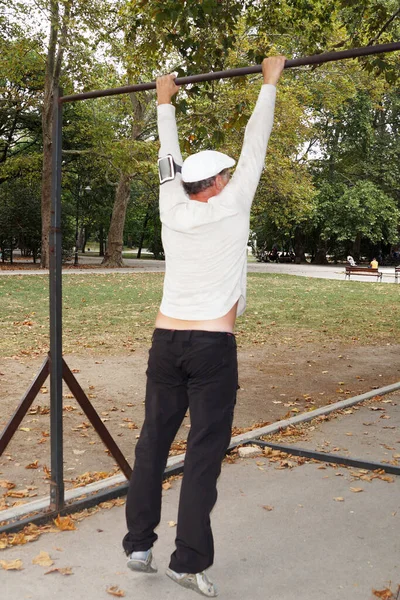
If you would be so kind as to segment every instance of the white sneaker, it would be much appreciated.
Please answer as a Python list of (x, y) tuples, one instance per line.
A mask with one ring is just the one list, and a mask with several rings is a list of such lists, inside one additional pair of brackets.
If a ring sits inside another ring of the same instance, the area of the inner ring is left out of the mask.
[(195, 574), (185, 573), (178, 573), (169, 568), (165, 571), (167, 576), (180, 585), (186, 588), (191, 589), (207, 597), (216, 597), (218, 593), (216, 587), (213, 582), (209, 579), (204, 571)]
[(152, 554), (152, 550), (151, 547), (148, 551), (144, 551), (132, 552), (129, 557), (127, 561), (127, 565), (131, 570), (140, 572), (151, 573), (157, 573), (157, 567)]

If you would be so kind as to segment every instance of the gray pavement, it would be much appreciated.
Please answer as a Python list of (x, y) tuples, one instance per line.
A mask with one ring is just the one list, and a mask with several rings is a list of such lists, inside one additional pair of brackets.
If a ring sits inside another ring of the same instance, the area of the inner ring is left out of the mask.
[[(219, 499), (213, 514), (216, 560), (209, 573), (219, 586), (221, 600), (374, 600), (373, 590), (390, 588), (396, 593), (400, 580), (400, 477), (370, 478), (360, 469), (333, 467), (325, 463), (306, 463), (299, 466), (294, 458), (289, 465), (279, 459), (272, 461), (262, 454), (255, 459), (242, 459), (233, 464), (224, 464), (219, 484)], [(154, 575), (135, 574), (127, 570), (120, 540), (125, 531), (124, 506), (100, 511), (77, 524), (77, 530), (43, 535), (36, 542), (0, 551), (0, 560), (10, 561), (18, 558), (23, 561), (23, 571), (0, 571), (1, 599), (60, 600), (80, 599), (95, 600), (110, 598), (106, 588), (117, 586), (130, 600), (184, 600), (199, 596), (174, 584), (163, 574), (174, 543), (175, 527), (168, 524), (176, 520), (180, 481), (173, 481), (171, 489), (164, 492), (163, 511), (155, 552), (160, 572)], [(358, 408), (350, 409), (330, 420), (308, 426), (304, 440), (300, 438), (296, 445), (314, 447), (353, 456), (399, 463), (400, 447), (400, 394), (396, 392)], [(52, 567), (72, 567), (73, 574), (67, 577), (57, 573), (45, 575), (46, 569), (31, 563), (41, 550), (48, 552), (56, 563)]]
[[(305, 277), (314, 277), (328, 279), (335, 279), (344, 280), (344, 265), (322, 265), (282, 263), (261, 263), (249, 261), (248, 266), (248, 272), (287, 274)], [(100, 267), (101, 261), (100, 257), (87, 254), (79, 260), (82, 265), (93, 265), (98, 268), (92, 269), (76, 269), (69, 267), (62, 272), (67, 275), (74, 274), (95, 274), (124, 273), (141, 272), (165, 272), (165, 262), (148, 259), (143, 260), (133, 259), (125, 259), (126, 268), (106, 269)], [(0, 270), (0, 276), (13, 275), (43, 275), (49, 271), (42, 269), (31, 269), (23, 270), (19, 269), (11, 270)], [(395, 283), (395, 271), (394, 267), (379, 267), (383, 274), (382, 283)], [(364, 276), (352, 276), (352, 280), (374, 283), (376, 282), (375, 278), (367, 278)]]

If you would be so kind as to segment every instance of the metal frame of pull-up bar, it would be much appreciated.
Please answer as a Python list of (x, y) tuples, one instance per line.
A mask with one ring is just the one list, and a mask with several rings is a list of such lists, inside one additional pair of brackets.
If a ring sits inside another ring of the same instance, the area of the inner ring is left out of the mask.
[[(4, 451), (25, 415), (31, 406), (46, 378), (50, 374), (50, 423), (51, 467), (50, 506), (22, 520), (16, 520), (5, 523), (0, 529), (0, 533), (19, 529), (28, 523), (39, 523), (50, 519), (58, 515), (73, 512), (125, 494), (128, 487), (128, 482), (115, 486), (110, 486), (93, 495), (67, 503), (65, 499), (63, 471), (63, 424), (62, 387), (63, 379), (123, 472), (127, 480), (130, 478), (131, 468), (62, 356), (62, 262), (61, 201), (62, 141), (62, 126), (63, 104), (83, 100), (143, 91), (155, 89), (157, 83), (153, 82), (63, 96), (59, 89), (55, 89), (53, 103), (52, 174), (52, 197), (49, 247), (50, 263), (49, 274), (50, 308), (50, 351), (38, 374), (22, 399), (18, 407), (0, 437), (0, 457)], [(400, 50), (400, 42), (386, 44), (326, 53), (296, 59), (286, 60), (284, 69), (302, 66), (318, 65), (329, 62), (373, 55)], [(257, 65), (191, 76), (176, 79), (177, 85), (184, 85), (260, 73), (262, 69), (261, 65)], [(165, 471), (165, 476), (170, 476), (182, 471), (182, 461)], [(374, 467), (386, 470), (387, 465), (374, 462)], [(329, 463), (329, 455), (324, 454), (323, 460)], [(371, 463), (363, 463), (366, 468), (371, 468)], [(348, 464), (352, 464), (350, 459), (346, 459)]]
[[(391, 52), (400, 50), (400, 41), (391, 43), (355, 48), (342, 51), (324, 53), (310, 56), (293, 59), (286, 59), (284, 69), (304, 66), (312, 66), (345, 59), (349, 59)], [(255, 65), (253, 66), (243, 67), (221, 71), (212, 72), (184, 77), (175, 79), (177, 85), (185, 85), (228, 78), (238, 77), (262, 73), (262, 65)], [(151, 82), (88, 92), (72, 95), (67, 95), (60, 98), (61, 103), (73, 102), (96, 98), (137, 92), (151, 90), (156, 88), (156, 81)]]

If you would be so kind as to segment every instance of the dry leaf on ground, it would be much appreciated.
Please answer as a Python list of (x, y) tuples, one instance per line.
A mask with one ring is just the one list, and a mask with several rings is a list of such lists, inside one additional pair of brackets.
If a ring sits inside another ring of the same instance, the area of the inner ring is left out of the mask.
[(12, 482), (10, 482), (6, 480), (0, 480), (0, 487), (6, 489), (12, 489), (16, 487), (16, 484)]
[(167, 490), (171, 488), (172, 487), (170, 482), (167, 481), (162, 484), (162, 488), (163, 490)]
[(7, 498), (8, 497), (17, 498), (24, 498), (29, 496), (29, 491), (28, 489), (25, 489), (21, 490), (13, 490), (6, 493)]
[(22, 545), (26, 544), (28, 540), (23, 532), (18, 532), (18, 533), (11, 535), (8, 541), (10, 546), (21, 545)]
[(14, 559), (16, 560), (10, 561), (0, 560), (0, 566), (5, 570), (20, 570), (23, 568), (23, 564), (21, 560), (19, 559)]
[(364, 491), (364, 489), (362, 488), (354, 487), (350, 487), (350, 491), (355, 493), (359, 493)]
[(35, 460), (35, 461), (25, 466), (26, 469), (37, 469), (39, 465), (39, 460)]
[(174, 521), (168, 521), (169, 528), (170, 527), (175, 527), (177, 523)]
[(274, 507), (269, 505), (263, 505), (262, 508), (268, 511), (270, 511), (274, 510)]
[(45, 575), (57, 572), (63, 575), (72, 575), (73, 573), (72, 568), (70, 567), (66, 567), (64, 568), (54, 568), (49, 570), (45, 572)]
[(338, 502), (344, 502), (344, 498), (342, 497), (335, 497), (334, 500)]
[[(384, 600), (396, 600), (392, 592), (389, 588), (384, 588), (386, 589), (378, 590), (373, 590), (373, 595)], [(400, 591), (400, 586), (399, 589)]]
[(110, 586), (110, 587), (106, 589), (107, 593), (113, 596), (118, 597), (123, 597), (125, 596), (125, 592), (116, 586)]
[(72, 530), (76, 530), (75, 524), (70, 516), (66, 516), (64, 517), (58, 516), (54, 521), (55, 524), (59, 530), (63, 531)]
[(32, 563), (35, 564), (40, 565), (38, 566), (48, 567), (54, 564), (54, 561), (53, 561), (48, 553), (44, 551), (41, 551), (37, 556), (32, 559)]

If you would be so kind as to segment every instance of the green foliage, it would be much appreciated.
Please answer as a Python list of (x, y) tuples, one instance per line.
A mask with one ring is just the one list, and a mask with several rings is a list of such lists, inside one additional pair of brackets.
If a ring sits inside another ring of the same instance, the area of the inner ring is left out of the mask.
[[(266, 54), (280, 52), (290, 57), (400, 39), (398, 0), (188, 0), (178, 3), (174, 0), (82, 1), (73, 2), (61, 81), (65, 92), (111, 87), (154, 79), (158, 74), (173, 70), (183, 75), (259, 63)], [(338, 232), (339, 223), (345, 223), (346, 207), (341, 201), (335, 205), (343, 214), (340, 219), (330, 208), (336, 203), (328, 199), (327, 185), (352, 198), (359, 185), (370, 182), (376, 194), (384, 194), (387, 207), (393, 199), (395, 208), (400, 205), (399, 68), (398, 53), (285, 72), (279, 91), (275, 122), (265, 170), (253, 208), (252, 227), (264, 244), (280, 243), (291, 244), (298, 231), (307, 237), (309, 250), (322, 239), (332, 248), (344, 243)], [(157, 193), (156, 155), (157, 145), (154, 93), (144, 93), (65, 105), (63, 199), (67, 223), (74, 222), (78, 182), (94, 190), (81, 201), (79, 222), (95, 234), (102, 227), (108, 227), (117, 180), (124, 174), (131, 176), (132, 190), (125, 235), (140, 240), (149, 205), (151, 214), (145, 229), (146, 243), (159, 252), (159, 228), (153, 195)], [(20, 181), (39, 176), (42, 149), (41, 108), (48, 35), (33, 15), (48, 14), (48, 0), (9, 1), (7, 12), (1, 15), (0, 54), (0, 182)], [(259, 91), (259, 76), (190, 86), (180, 92), (177, 105), (184, 155), (205, 148), (216, 148), (239, 157), (244, 129)], [(375, 221), (359, 233), (369, 240), (395, 240), (393, 224), (382, 227)], [(62, 17), (66, 2), (60, 0), (56, 3)], [(145, 179), (149, 193), (140, 188)]]
[(2, 249), (19, 247), (26, 255), (31, 255), (35, 261), (40, 249), (40, 226), (41, 222), (40, 207), (40, 189), (39, 182), (34, 180), (23, 181), (13, 180), (0, 186), (0, 246)]
[(318, 196), (318, 205), (320, 217), (321, 234), (324, 239), (329, 239), (333, 238), (339, 241), (353, 242), (358, 236), (369, 239), (373, 243), (395, 244), (398, 240), (398, 224), (400, 220), (400, 212), (393, 198), (387, 195), (370, 181), (360, 181), (351, 187), (326, 185), (321, 190)]

